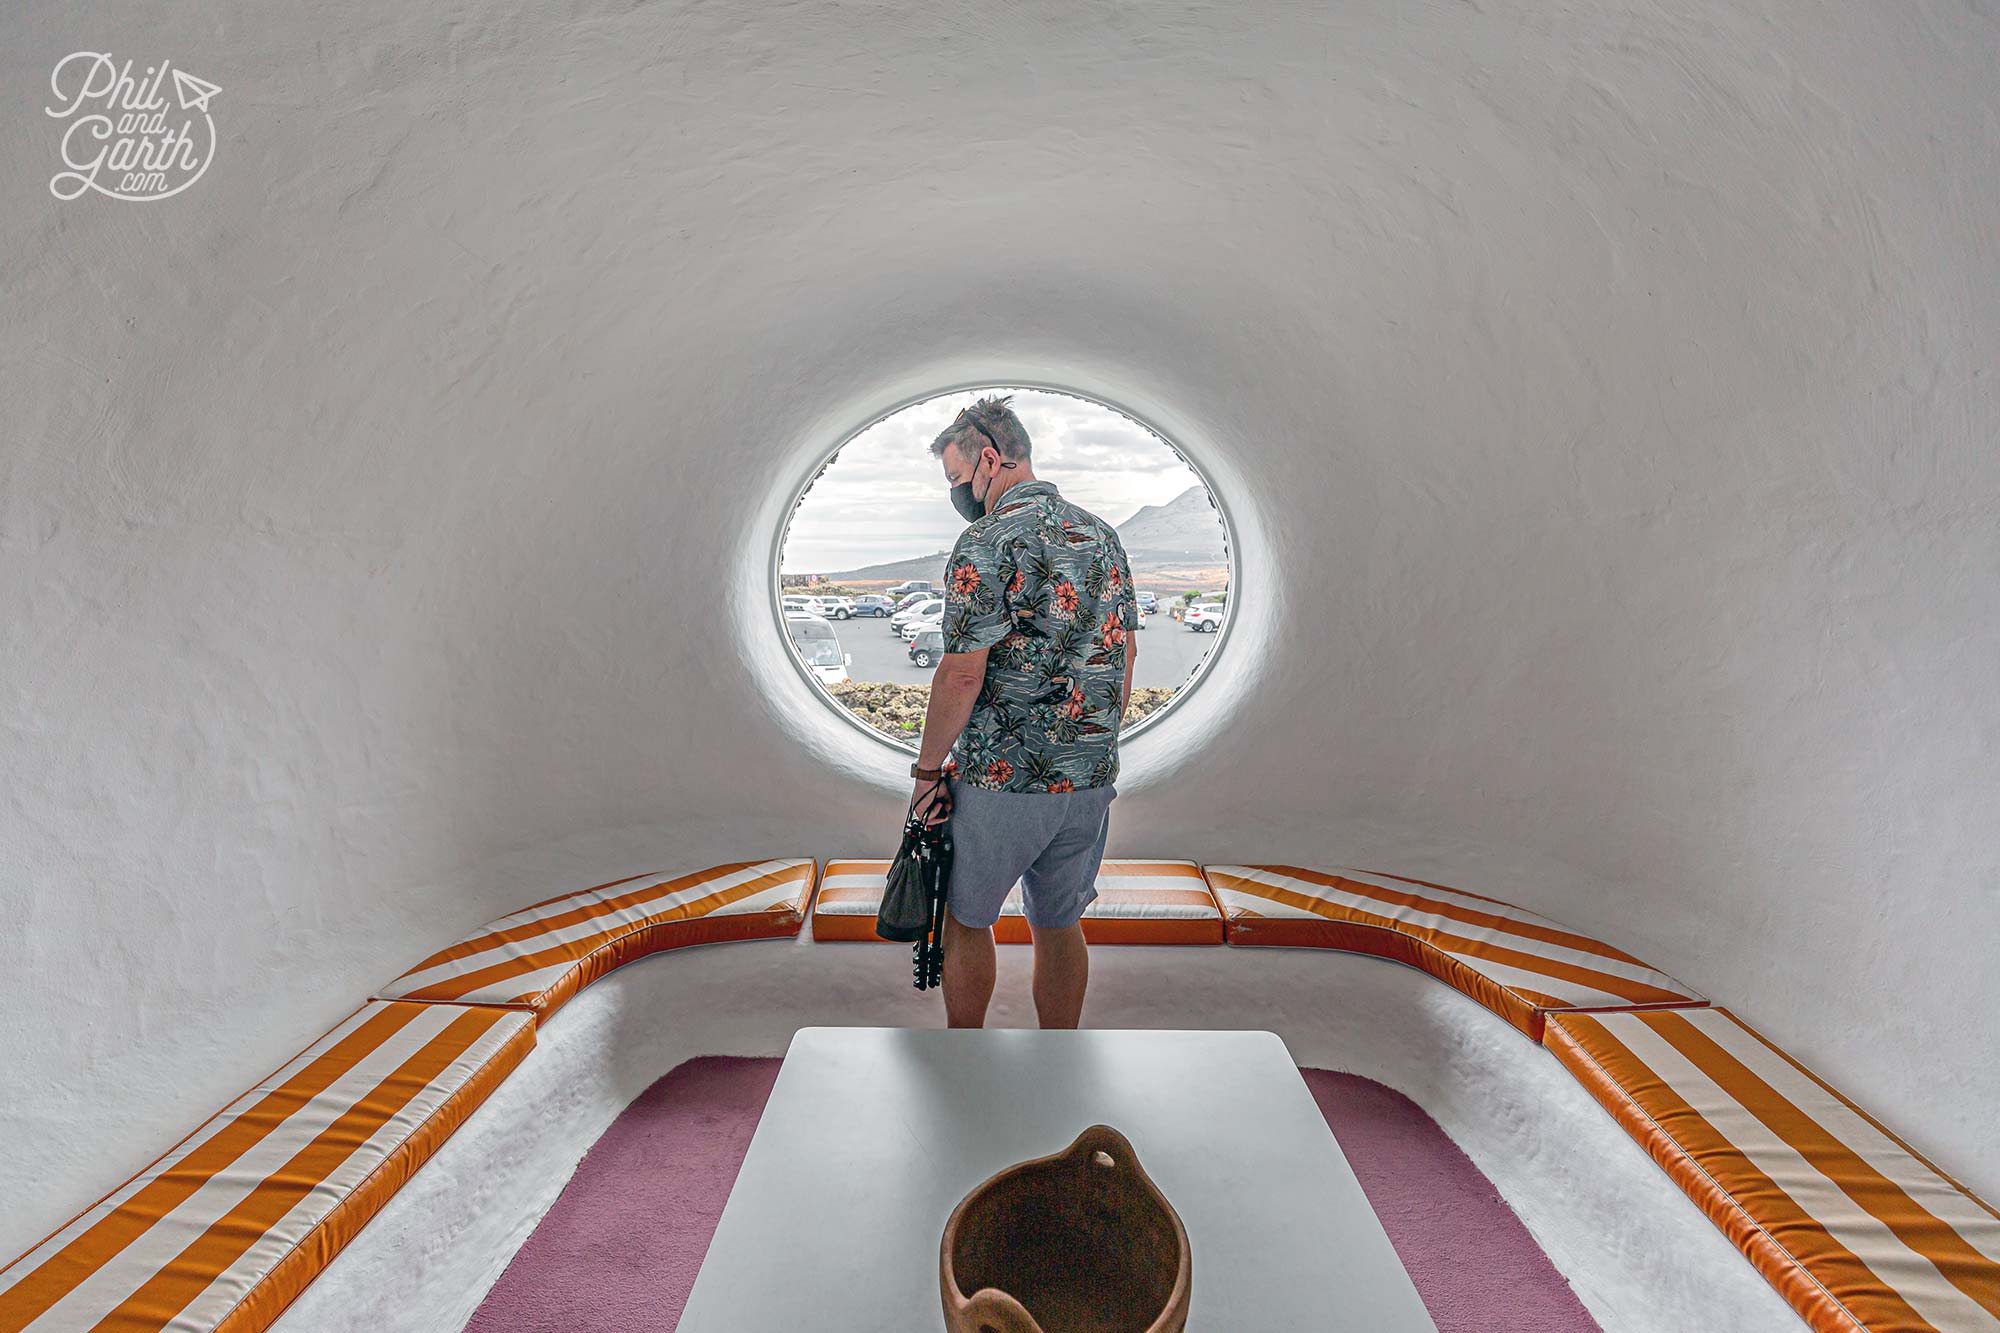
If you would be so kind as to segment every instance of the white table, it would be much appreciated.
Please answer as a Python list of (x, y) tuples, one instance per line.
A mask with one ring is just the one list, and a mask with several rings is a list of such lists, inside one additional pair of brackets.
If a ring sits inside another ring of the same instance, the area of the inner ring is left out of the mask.
[(1435, 1333), (1435, 1328), (1282, 1040), (1269, 1031), (949, 1029), (806, 1027), (792, 1041), (677, 1329), (684, 1333), (942, 1333), (937, 1267), (943, 1225), (962, 1196), (1001, 1167), (1063, 1149), (1089, 1123), (1108, 1123), (1128, 1136), (1140, 1163), (1180, 1214), (1191, 1241), (1192, 1287), (1188, 1333), (1254, 1333), (1324, 1329)]

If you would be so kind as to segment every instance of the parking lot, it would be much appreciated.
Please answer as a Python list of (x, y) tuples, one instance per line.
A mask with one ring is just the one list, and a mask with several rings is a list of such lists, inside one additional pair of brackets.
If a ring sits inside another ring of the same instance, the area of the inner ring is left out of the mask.
[[(1190, 631), (1162, 614), (1145, 618), (1146, 628), (1134, 636), (1138, 645), (1133, 687), (1137, 688), (1181, 686), (1218, 639), (1218, 635)], [(890, 630), (885, 619), (857, 619), (831, 622), (845, 652), (853, 655), (848, 674), (856, 681), (913, 684), (929, 684), (934, 672), (914, 666), (907, 654), (907, 644)]]

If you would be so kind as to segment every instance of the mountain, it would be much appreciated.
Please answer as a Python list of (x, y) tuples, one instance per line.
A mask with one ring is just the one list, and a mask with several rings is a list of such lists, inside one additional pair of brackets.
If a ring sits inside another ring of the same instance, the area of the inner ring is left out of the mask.
[(873, 565), (823, 576), (830, 581), (865, 583), (870, 582), (897, 583), (915, 579), (926, 579), (941, 585), (949, 551), (941, 550), (928, 555), (887, 563)]
[(1143, 507), (1115, 527), (1136, 574), (1158, 568), (1184, 568), (1225, 564), (1225, 549), (1220, 518), (1204, 487), (1194, 485), (1164, 505)]
[[(1145, 506), (1114, 527), (1137, 577), (1161, 571), (1185, 571), (1224, 567), (1226, 561), (1221, 521), (1204, 487), (1193, 486), (1165, 504)], [(891, 583), (914, 579), (941, 581), (948, 550), (927, 555), (825, 575), (829, 581), (861, 583), (878, 582)]]

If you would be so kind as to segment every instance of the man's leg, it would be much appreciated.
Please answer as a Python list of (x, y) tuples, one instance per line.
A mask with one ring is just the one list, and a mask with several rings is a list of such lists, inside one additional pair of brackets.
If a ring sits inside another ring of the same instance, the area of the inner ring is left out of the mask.
[(1075, 804), (1065, 809), (1064, 826), (1023, 876), (1025, 907), (1034, 948), (1033, 993), (1041, 1028), (1078, 1028), (1088, 977), (1088, 950), (1081, 923), (1082, 914), (1097, 896), (1095, 882), (1108, 836), (1109, 805), (1116, 792), (1115, 788), (1050, 798)]
[[(1009, 890), (1047, 838), (1039, 826), (1049, 815), (1033, 797), (991, 791), (952, 777), (948, 786), (953, 804), (951, 827), (955, 846), (943, 931), (943, 988), (949, 1027), (982, 1027), (995, 982), (996, 962), (992, 926), (998, 919)], [(968, 926), (965, 921), (985, 922), (984, 926)]]
[(961, 924), (947, 909), (944, 918), (942, 983), (949, 1027), (981, 1028), (995, 984), (996, 960), (992, 927), (976, 929)]
[(1040, 1025), (1044, 1029), (1073, 1029), (1078, 1027), (1088, 979), (1088, 949), (1079, 923), (1060, 929), (1041, 929), (1030, 926), (1034, 952), (1033, 996)]

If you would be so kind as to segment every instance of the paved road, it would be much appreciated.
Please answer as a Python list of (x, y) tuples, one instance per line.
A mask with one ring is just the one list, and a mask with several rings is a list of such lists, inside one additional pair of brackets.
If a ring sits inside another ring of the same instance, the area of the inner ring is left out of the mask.
[[(1137, 635), (1138, 649), (1134, 688), (1177, 687), (1184, 683), (1218, 639), (1216, 635), (1191, 631), (1162, 615), (1146, 618), (1146, 628)], [(907, 657), (907, 644), (890, 632), (885, 619), (858, 619), (832, 622), (844, 650), (854, 657), (848, 672), (854, 680), (929, 685), (934, 672), (916, 667)]]

